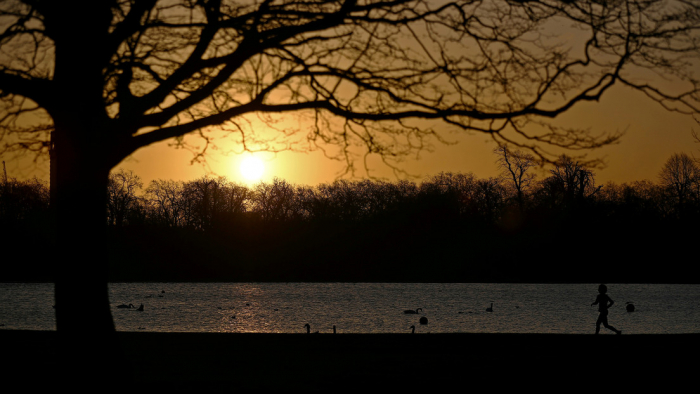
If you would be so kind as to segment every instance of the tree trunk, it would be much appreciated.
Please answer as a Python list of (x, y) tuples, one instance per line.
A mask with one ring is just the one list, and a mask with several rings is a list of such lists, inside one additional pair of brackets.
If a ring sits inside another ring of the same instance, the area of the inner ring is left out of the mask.
[(117, 368), (124, 368), (122, 354), (117, 340), (115, 328), (111, 314), (108, 294), (107, 257), (105, 252), (106, 222), (106, 198), (108, 177), (111, 165), (104, 157), (104, 147), (91, 140), (72, 138), (57, 128), (54, 134), (51, 158), (51, 185), (55, 232), (55, 308), (58, 336), (60, 344), (59, 379), (66, 379), (62, 383), (74, 388), (79, 384), (89, 384), (93, 390), (96, 384), (112, 384), (114, 380), (107, 376)]

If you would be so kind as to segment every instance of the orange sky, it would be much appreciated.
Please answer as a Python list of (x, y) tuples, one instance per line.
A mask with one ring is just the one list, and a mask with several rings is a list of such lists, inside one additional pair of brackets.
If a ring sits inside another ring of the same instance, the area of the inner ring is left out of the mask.
[[(605, 168), (595, 170), (597, 183), (602, 184), (609, 181), (621, 183), (647, 179), (656, 182), (658, 174), (666, 160), (674, 153), (684, 152), (700, 158), (700, 144), (696, 144), (691, 134), (693, 130), (700, 132), (700, 125), (690, 116), (669, 112), (643, 95), (623, 87), (617, 87), (607, 92), (599, 103), (583, 103), (561, 116), (561, 124), (590, 128), (594, 132), (627, 130), (620, 143), (589, 152), (589, 157), (603, 158), (607, 164)], [(420, 159), (407, 158), (402, 167), (412, 174), (419, 176), (416, 180), (442, 172), (471, 172), (481, 179), (497, 175), (496, 156), (492, 153), (495, 143), (486, 135), (473, 133), (468, 135), (462, 132), (450, 136), (459, 143), (448, 146), (436, 143), (434, 152), (424, 152)], [(190, 164), (192, 153), (170, 147), (164, 142), (140, 150), (117, 167), (133, 171), (142, 178), (145, 187), (153, 179), (194, 180), (207, 174), (206, 168), (198, 164)], [(325, 158), (321, 152), (302, 153), (282, 152), (275, 157), (270, 154), (262, 155), (266, 160), (266, 170), (262, 181), (269, 181), (275, 176), (300, 185), (313, 185), (332, 182), (343, 169), (343, 165)], [(242, 155), (225, 156), (221, 152), (228, 147), (221, 146), (222, 150), (209, 152), (208, 163), (215, 174), (225, 176), (233, 182), (246, 183), (238, 168)], [(33, 167), (26, 163), (7, 163), (8, 176), (24, 179), (34, 176), (48, 180), (48, 163)], [(378, 165), (373, 167), (373, 175), (396, 180), (391, 171)]]
[[(561, 117), (562, 124), (590, 128), (594, 132), (628, 130), (619, 144), (591, 151), (588, 156), (605, 159), (607, 168), (596, 170), (598, 184), (610, 181), (621, 183), (646, 179), (656, 182), (661, 168), (666, 160), (674, 153), (683, 152), (700, 157), (700, 144), (695, 144), (691, 133), (693, 129), (700, 132), (700, 126), (689, 116), (669, 112), (639, 93), (618, 86), (607, 93), (599, 103), (583, 103)], [(411, 173), (422, 177), (444, 172), (473, 172), (477, 177), (484, 178), (497, 175), (496, 158), (492, 151), (495, 145), (488, 136), (477, 134), (466, 135), (462, 133), (453, 136), (459, 143), (451, 146), (435, 145), (435, 152), (425, 152), (419, 160), (408, 158), (402, 166)], [(162, 143), (142, 149), (121, 164), (120, 168), (132, 170), (140, 176), (146, 185), (153, 179), (191, 180), (206, 175), (206, 170), (199, 164), (190, 165), (191, 152), (176, 150)], [(341, 164), (325, 158), (320, 152), (304, 153), (282, 152), (275, 157), (271, 155), (261, 155), (267, 159), (264, 181), (268, 181), (276, 176), (295, 184), (314, 185), (333, 181), (343, 168)], [(224, 156), (219, 150), (209, 153), (209, 164), (214, 172), (236, 182), (246, 182), (237, 169), (241, 156)], [(377, 166), (375, 175), (395, 179), (390, 171)]]
[[(557, 119), (557, 124), (580, 128), (590, 128), (593, 133), (626, 131), (619, 144), (588, 152), (590, 158), (602, 158), (608, 166), (595, 170), (597, 183), (602, 184), (611, 181), (619, 183), (648, 179), (656, 183), (660, 171), (665, 162), (672, 154), (683, 152), (700, 157), (700, 144), (696, 144), (691, 134), (693, 130), (700, 132), (700, 125), (691, 116), (670, 112), (641, 93), (622, 86), (615, 86), (604, 94), (600, 102), (592, 103), (580, 103)], [(496, 145), (488, 135), (462, 132), (451, 136), (459, 144), (447, 146), (436, 143), (434, 152), (424, 152), (419, 160), (407, 158), (402, 167), (410, 173), (419, 176), (416, 180), (442, 172), (473, 172), (477, 177), (484, 178), (499, 175), (493, 151)], [(208, 173), (200, 164), (189, 165), (192, 154), (186, 151), (169, 148), (166, 142), (140, 150), (119, 167), (135, 171), (147, 183), (154, 179), (193, 180)], [(332, 182), (344, 169), (342, 164), (325, 158), (321, 152), (301, 153), (284, 152), (277, 155), (261, 155), (269, 160), (263, 180), (268, 182), (275, 176), (295, 184), (310, 185)], [(245, 182), (238, 169), (241, 156), (226, 157), (216, 151), (209, 154), (209, 164), (214, 172), (236, 182)], [(580, 31), (554, 24), (555, 28), (571, 46), (581, 45), (586, 35), (579, 36)], [(393, 173), (380, 164), (373, 167), (373, 175), (395, 180)], [(650, 78), (659, 81), (649, 72), (636, 75), (636, 79)]]
[[(627, 130), (620, 143), (589, 152), (589, 157), (602, 158), (607, 163), (607, 167), (595, 170), (597, 183), (602, 184), (609, 181), (620, 183), (642, 180), (657, 181), (659, 172), (667, 159), (673, 154), (684, 152), (700, 158), (700, 144), (696, 144), (691, 134), (693, 130), (700, 132), (700, 125), (691, 116), (669, 112), (642, 94), (621, 86), (616, 86), (606, 92), (599, 103), (580, 103), (557, 119), (558, 124), (581, 128), (590, 128), (593, 133)], [(410, 173), (419, 176), (416, 180), (442, 172), (473, 172), (477, 177), (486, 178), (497, 175), (496, 156), (492, 153), (495, 143), (486, 135), (473, 133), (468, 135), (463, 133), (450, 136), (459, 144), (447, 146), (436, 143), (434, 152), (424, 152), (419, 160), (407, 158), (402, 167)], [(141, 177), (145, 186), (154, 179), (192, 180), (207, 175), (207, 170), (199, 164), (190, 164), (192, 152), (173, 149), (164, 142), (140, 150), (120, 164), (119, 168), (132, 170)], [(321, 151), (304, 154), (289, 152), (261, 156), (268, 159), (263, 181), (278, 177), (295, 184), (310, 185), (331, 182), (343, 171), (343, 164), (325, 158)], [(210, 151), (208, 158), (209, 165), (216, 175), (226, 176), (231, 181), (245, 183), (244, 179), (237, 168), (242, 156), (224, 156), (221, 152), (235, 147), (221, 146), (219, 151)], [(8, 175), (22, 179), (35, 175), (48, 180), (48, 164), (44, 163), (36, 169), (25, 163), (8, 163)], [(379, 165), (373, 167), (373, 175), (395, 180), (391, 171)], [(576, 33), (570, 32), (571, 36), (562, 36), (575, 47)]]

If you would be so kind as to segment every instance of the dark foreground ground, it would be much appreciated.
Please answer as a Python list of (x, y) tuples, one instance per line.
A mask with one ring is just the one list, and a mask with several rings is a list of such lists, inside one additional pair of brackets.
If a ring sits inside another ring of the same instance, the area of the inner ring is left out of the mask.
[[(654, 390), (695, 392), (700, 375), (699, 346), (700, 335), (625, 335), (467, 334), (222, 334), (122, 332), (118, 335), (128, 360), (121, 370), (113, 371), (114, 381), (92, 392), (106, 392), (125, 383), (128, 392), (166, 393), (171, 392), (298, 392), (454, 392), (518, 390), (557, 392), (609, 391)], [(56, 332), (0, 330), (2, 392), (38, 392), (33, 389), (50, 387), (56, 365)], [(75, 381), (89, 380), (90, 376), (75, 371)], [(19, 386), (19, 391), (5, 389)]]

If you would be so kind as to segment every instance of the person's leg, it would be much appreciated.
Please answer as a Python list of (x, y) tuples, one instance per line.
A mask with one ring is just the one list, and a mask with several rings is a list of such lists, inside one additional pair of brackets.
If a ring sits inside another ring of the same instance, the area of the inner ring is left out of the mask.
[(604, 326), (608, 329), (616, 333), (620, 333), (620, 331), (615, 328), (607, 323), (607, 318), (604, 322)]
[(607, 313), (607, 312), (603, 315), (601, 312), (602, 321), (602, 325), (603, 323), (604, 327), (618, 334), (622, 332), (616, 329), (612, 326), (608, 324)]

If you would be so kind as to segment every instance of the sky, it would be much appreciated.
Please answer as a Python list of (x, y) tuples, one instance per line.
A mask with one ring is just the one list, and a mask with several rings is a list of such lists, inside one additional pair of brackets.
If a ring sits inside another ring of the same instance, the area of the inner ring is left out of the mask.
[[(625, 132), (619, 143), (586, 152), (589, 159), (598, 158), (604, 161), (605, 167), (595, 169), (597, 184), (609, 182), (625, 183), (643, 180), (658, 181), (658, 175), (667, 159), (675, 153), (685, 153), (700, 158), (700, 144), (696, 143), (691, 132), (700, 132), (700, 118), (668, 111), (641, 93), (619, 85), (605, 92), (600, 101), (580, 103), (556, 119), (559, 125), (590, 129), (593, 134), (608, 132)], [(343, 164), (326, 158), (320, 151), (302, 153), (296, 152), (283, 152), (276, 154), (257, 154), (264, 162), (265, 168), (261, 179), (251, 181), (244, 178), (239, 169), (241, 162), (249, 154), (225, 155), (224, 152), (241, 148), (223, 145), (207, 154), (207, 167), (191, 162), (193, 156), (191, 152), (170, 147), (168, 141), (140, 149), (114, 169), (131, 170), (141, 178), (145, 186), (155, 179), (190, 181), (207, 175), (224, 176), (234, 182), (252, 184), (262, 181), (268, 182), (277, 177), (298, 185), (314, 185), (333, 182), (344, 170)], [(471, 173), (480, 178), (496, 177), (499, 171), (494, 153), (495, 143), (488, 135), (461, 131), (447, 136), (457, 144), (445, 145), (435, 142), (433, 152), (423, 152), (419, 158), (407, 157), (401, 168), (415, 177), (410, 179), (417, 181), (442, 172)], [(48, 163), (33, 165), (28, 163), (8, 163), (8, 176), (24, 179), (34, 176), (48, 180)], [(372, 176), (389, 180), (397, 179), (389, 169), (375, 162), (369, 174), (360, 170), (356, 175), (363, 177)], [(546, 169), (540, 169), (542, 176), (546, 176)]]
[[(581, 103), (558, 118), (559, 124), (588, 128), (594, 133), (625, 131), (619, 143), (587, 152), (587, 157), (603, 159), (605, 166), (595, 169), (597, 185), (609, 182), (626, 183), (642, 180), (658, 181), (658, 175), (667, 159), (674, 153), (684, 153), (700, 158), (700, 144), (695, 142), (692, 131), (700, 133), (700, 124), (691, 116), (668, 111), (642, 94), (625, 87), (618, 86), (608, 91), (599, 102)], [(238, 147), (222, 145), (207, 154), (207, 167), (192, 162), (192, 152), (171, 147), (167, 141), (142, 148), (114, 169), (130, 170), (140, 177), (145, 187), (154, 179), (190, 181), (205, 176), (224, 176), (231, 181), (251, 186), (261, 181), (268, 182), (277, 177), (293, 184), (312, 186), (335, 181), (344, 170), (343, 164), (326, 158), (320, 151), (302, 153), (298, 152), (283, 152), (275, 154), (255, 154), (264, 161), (265, 170), (259, 180), (248, 180), (240, 172), (241, 162), (249, 153), (225, 155), (224, 151)], [(445, 145), (435, 142), (433, 152), (423, 152), (419, 158), (408, 156), (401, 166), (416, 182), (441, 172), (471, 173), (480, 178), (496, 177), (499, 171), (494, 152), (495, 142), (486, 134), (458, 132), (447, 136), (457, 144)], [(34, 165), (27, 163), (7, 163), (8, 176), (24, 180), (35, 176), (48, 181), (48, 163)], [(399, 179), (388, 168), (376, 163), (370, 167), (372, 176), (392, 181)], [(368, 172), (358, 171), (357, 177), (368, 177)], [(546, 176), (547, 168), (539, 169), (541, 178)]]
[[(685, 153), (700, 158), (700, 146), (693, 138), (693, 131), (700, 133), (700, 117), (671, 112), (641, 93), (624, 86), (618, 85), (605, 92), (600, 101), (579, 103), (556, 119), (558, 125), (590, 129), (592, 134), (625, 132), (619, 143), (587, 152), (587, 159), (603, 159), (604, 166), (595, 170), (597, 184), (610, 182), (625, 183), (643, 180), (658, 181), (658, 175), (666, 161), (675, 153)], [(419, 158), (407, 157), (401, 167), (417, 181), (442, 172), (471, 173), (480, 178), (497, 177), (499, 170), (493, 150), (497, 145), (488, 135), (461, 131), (447, 136), (457, 144), (445, 145), (435, 142), (433, 152), (422, 152)], [(320, 151), (306, 153), (286, 152), (258, 156), (264, 159), (265, 169), (261, 180), (268, 182), (277, 177), (294, 184), (311, 185), (333, 182), (345, 169), (343, 164), (326, 158)], [(118, 167), (136, 172), (146, 184), (154, 179), (192, 180), (210, 173), (202, 165), (190, 164), (192, 154), (188, 151), (171, 149), (166, 142), (138, 151)], [(239, 172), (240, 161), (248, 154), (226, 156), (222, 154), (228, 147), (208, 154), (209, 169), (216, 175), (225, 176), (231, 181), (251, 184)], [(389, 180), (397, 180), (393, 172), (380, 164), (373, 163), (370, 174), (358, 170), (357, 175), (363, 177), (370, 175)], [(574, 47), (581, 38), (578, 32), (562, 27), (561, 35)], [(654, 74), (639, 74), (634, 76), (639, 81), (647, 78), (659, 81)], [(542, 167), (540, 177), (547, 176), (547, 169)]]
[[(700, 132), (700, 125), (691, 116), (670, 112), (640, 93), (624, 87), (617, 87), (610, 90), (598, 103), (583, 103), (561, 116), (561, 124), (589, 128), (593, 133), (625, 131), (619, 143), (587, 152), (587, 157), (604, 159), (604, 167), (595, 169), (597, 184), (603, 184), (607, 182), (626, 183), (641, 180), (657, 181), (659, 172), (668, 158), (675, 153), (684, 153), (700, 157), (700, 144), (696, 144), (691, 131)], [(166, 142), (143, 148), (121, 163), (117, 168), (134, 171), (147, 184), (153, 179), (193, 180), (206, 175), (223, 176), (234, 182), (252, 184), (260, 181), (246, 181), (239, 169), (241, 160), (250, 154), (223, 155), (225, 148), (210, 152), (207, 157), (208, 169), (200, 164), (191, 164), (192, 152), (171, 148)], [(415, 177), (415, 181), (443, 172), (470, 172), (482, 179), (499, 175), (493, 150), (496, 146), (489, 136), (477, 133), (468, 134), (461, 132), (449, 136), (456, 144), (447, 146), (435, 142), (433, 152), (424, 152), (420, 158), (407, 158), (402, 164), (402, 168)], [(333, 182), (344, 170), (343, 164), (327, 159), (321, 152), (283, 152), (276, 154), (256, 154), (266, 165), (261, 181), (268, 182), (277, 177), (298, 185), (314, 185)], [(373, 165), (371, 175), (389, 180), (398, 179), (391, 171), (379, 165)], [(362, 172), (356, 175), (366, 177), (368, 173)]]

